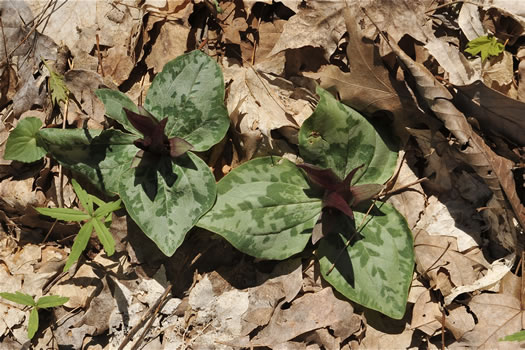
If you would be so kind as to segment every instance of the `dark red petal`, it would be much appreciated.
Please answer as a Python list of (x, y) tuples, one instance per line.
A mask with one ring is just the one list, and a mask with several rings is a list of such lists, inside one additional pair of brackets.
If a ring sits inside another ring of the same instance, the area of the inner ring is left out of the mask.
[(366, 164), (362, 164), (362, 165), (353, 169), (345, 178), (343, 182), (344, 184), (344, 188), (347, 189), (350, 187), (353, 177), (357, 171), (365, 165)]
[(350, 190), (352, 194), (352, 206), (356, 205), (361, 202), (371, 199), (381, 192), (384, 186), (379, 184), (365, 184), (363, 185), (352, 186)]
[(126, 108), (122, 108), (125, 112), (128, 119), (135, 129), (136, 129), (140, 132), (145, 136), (150, 136), (158, 123), (155, 119), (150, 118), (131, 111)]
[(354, 218), (353, 212), (349, 205), (341, 194), (337, 192), (332, 192), (327, 194), (323, 200), (323, 203), (324, 207), (329, 207), (337, 209), (349, 217), (353, 220)]
[(184, 154), (188, 151), (192, 149), (193, 147), (190, 143), (183, 139), (178, 137), (174, 137), (169, 139), (170, 151), (170, 156), (173, 158), (178, 157)]
[(301, 164), (297, 164), (297, 166), (304, 170), (307, 174), (310, 180), (327, 190), (333, 191), (339, 189), (341, 185), (341, 179), (330, 169), (325, 169), (306, 163)]

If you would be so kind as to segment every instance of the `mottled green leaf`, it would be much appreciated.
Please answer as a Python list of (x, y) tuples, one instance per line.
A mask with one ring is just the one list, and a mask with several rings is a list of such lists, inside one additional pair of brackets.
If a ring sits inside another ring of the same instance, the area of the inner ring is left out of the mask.
[(196, 50), (187, 54), (180, 56), (166, 64), (163, 69), (154, 79), (148, 91), (144, 106), (146, 110), (153, 114), (159, 121), (167, 117), (166, 136), (171, 137), (179, 137), (190, 143), (195, 151), (205, 151), (220, 141), (224, 136), (229, 126), (229, 120), (227, 111), (224, 105), (224, 83), (221, 69), (215, 61), (200, 51)]
[(252, 160), (236, 168), (222, 179), (217, 185), (217, 201), (213, 208), (199, 221), (198, 226), (205, 228), (222, 236), (238, 249), (243, 252), (256, 257), (270, 259), (284, 259), (303, 250), (309, 239), (315, 222), (321, 211), (321, 205), (320, 194), (313, 191), (300, 169), (290, 161), (276, 157), (264, 157)]
[(81, 129), (62, 130), (58, 129), (43, 129), (38, 133), (45, 147), (51, 155), (63, 165), (83, 175), (104, 192), (117, 193), (122, 174), (126, 170), (130, 168), (132, 161), (138, 150), (133, 143), (137, 136), (110, 129), (102, 132), (97, 130)]
[(47, 308), (59, 306), (64, 304), (69, 301), (69, 298), (67, 297), (58, 296), (54, 295), (50, 295), (48, 296), (44, 296), (38, 299), (36, 306), (39, 308)]
[(28, 338), (31, 339), (33, 338), (38, 329), (39, 321), (39, 317), (37, 308), (33, 308), (30, 313), (29, 319), (28, 322)]
[[(332, 234), (321, 240), (317, 253), (323, 278), (342, 294), (348, 298), (366, 307), (380, 312), (395, 319), (401, 319), (405, 312), (409, 288), (411, 283), (414, 265), (413, 237), (404, 217), (394, 208), (388, 204), (381, 203), (370, 212), (360, 233), (351, 237), (352, 228), (340, 229), (345, 234)], [(366, 214), (355, 210), (355, 223), (360, 224)], [(356, 240), (345, 251), (341, 251), (349, 238)], [(335, 261), (335, 267), (331, 274), (326, 274)]]
[(115, 249), (115, 242), (110, 232), (105, 224), (100, 220), (104, 220), (106, 218), (92, 218), (94, 228), (100, 241), (103, 246), (104, 250), (108, 256), (114, 255)]
[(76, 209), (66, 208), (35, 208), (35, 210), (41, 214), (60, 220), (67, 221), (71, 221), (78, 222), (89, 219), (90, 215), (82, 211)]
[(33, 162), (39, 160), (46, 154), (46, 150), (39, 144), (37, 134), (43, 123), (37, 117), (27, 117), (27, 118), (20, 120), (16, 128), (12, 130), (7, 140), (4, 156), (4, 159), (9, 160), (16, 160), (22, 162)]
[(64, 267), (63, 271), (67, 271), (78, 259), (87, 246), (93, 230), (93, 222), (94, 221), (90, 220), (83, 225), (76, 236), (69, 256)]
[(344, 178), (351, 170), (365, 163), (365, 166), (356, 173), (352, 184), (359, 183), (363, 184), (370, 183), (382, 184), (391, 177), (395, 169), (397, 154), (395, 146), (384, 135), (380, 135), (369, 121), (356, 111), (349, 107), (339, 102), (328, 92), (318, 87), (317, 92), (321, 98), (314, 112), (302, 125), (299, 134), (299, 146), (301, 155), (306, 162), (325, 168), (331, 168), (340, 178)]
[(211, 208), (216, 196), (216, 189), (215, 180), (207, 165), (199, 157), (189, 152), (183, 156), (173, 159), (166, 157), (159, 158), (154, 155), (150, 157), (145, 153), (139, 165), (125, 172), (121, 179), (119, 192), (126, 209), (131, 217), (150, 239), (154, 241), (161, 251), (168, 256), (171, 256), (184, 240), (186, 234), (195, 224), (199, 218)]
[(122, 108), (126, 108), (136, 113), (139, 112), (138, 108), (131, 99), (128, 98), (125, 94), (121, 92), (116, 90), (106, 89), (99, 89), (95, 91), (96, 96), (103, 102), (106, 110), (106, 115), (111, 118), (115, 120), (123, 126), (127, 130), (138, 135), (140, 135), (139, 131), (135, 129), (126, 116), (126, 114)]
[(32, 296), (29, 295), (18, 291), (14, 293), (10, 293), (4, 292), (0, 293), (0, 297), (16, 303), (28, 306), (35, 306), (35, 302)]

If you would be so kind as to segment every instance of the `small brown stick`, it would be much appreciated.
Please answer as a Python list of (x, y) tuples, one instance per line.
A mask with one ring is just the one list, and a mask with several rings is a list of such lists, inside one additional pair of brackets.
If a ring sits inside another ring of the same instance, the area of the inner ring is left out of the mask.
[(385, 198), (384, 197), (393, 195), (403, 191), (415, 185), (429, 180), (427, 177), (423, 177), (423, 178), (416, 180), (408, 184), (402, 186), (394, 190), (390, 191), (387, 192), (381, 195), (381, 198)]
[(100, 48), (99, 34), (97, 32), (96, 37), (96, 42), (98, 57), (98, 64), (100, 67), (101, 72), (101, 76), (104, 77), (105, 75), (102, 62), (102, 54)]
[(155, 303), (141, 319), (131, 330), (127, 335), (119, 346), (118, 350), (123, 350), (130, 341), (132, 337), (136, 334), (146, 320), (146, 319), (150, 318), (150, 319), (143, 332), (138, 340), (132, 347), (132, 349), (137, 349), (144, 337), (147, 332), (151, 326), (156, 314), (160, 311), (161, 306), (162, 306), (165, 299), (166, 299), (172, 288), (172, 284), (170, 283), (163, 293)]

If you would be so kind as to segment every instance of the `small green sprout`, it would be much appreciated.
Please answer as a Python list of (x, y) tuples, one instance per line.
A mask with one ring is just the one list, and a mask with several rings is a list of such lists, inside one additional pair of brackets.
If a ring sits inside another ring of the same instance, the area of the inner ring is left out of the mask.
[[(68, 208), (35, 208), (39, 213), (59, 220), (80, 222), (85, 221), (80, 229), (71, 249), (71, 251), (63, 271), (67, 271), (78, 259), (83, 250), (87, 247), (88, 242), (94, 229), (108, 256), (111, 256), (115, 250), (115, 243), (108, 228), (111, 222), (112, 213), (121, 207), (121, 200), (106, 203), (95, 196), (88, 194), (73, 178), (72, 183), (74, 190), (78, 197), (85, 211)], [(99, 207), (94, 209), (94, 203)]]
[(0, 293), (0, 297), (19, 304), (24, 305), (31, 307), (30, 315), (28, 322), (28, 338), (32, 339), (38, 329), (39, 322), (38, 309), (42, 308), (46, 308), (55, 307), (65, 304), (69, 299), (68, 297), (56, 296), (54, 295), (44, 296), (40, 298), (35, 302), (34, 298), (28, 294), (22, 293), (17, 291), (16, 293), (10, 293), (4, 292)]

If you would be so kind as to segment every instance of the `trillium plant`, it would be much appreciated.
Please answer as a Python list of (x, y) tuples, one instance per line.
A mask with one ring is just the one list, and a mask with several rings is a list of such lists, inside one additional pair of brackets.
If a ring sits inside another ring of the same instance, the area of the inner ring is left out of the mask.
[[(160, 73), (156, 75), (149, 89), (143, 106), (136, 106), (123, 92), (107, 89), (96, 90), (96, 94), (104, 103), (107, 116), (120, 124), (119, 128), (103, 130), (77, 129), (39, 129), (42, 123), (34, 117), (28, 120), (18, 132), (19, 137), (11, 141), (10, 154), (14, 160), (34, 161), (47, 152), (65, 166), (89, 180), (102, 191), (112, 195), (119, 195), (129, 215), (164, 254), (171, 256), (184, 240), (186, 234), (212, 206), (216, 197), (216, 186), (214, 177), (206, 163), (192, 152), (204, 152), (224, 138), (229, 125), (228, 113), (224, 105), (224, 83), (222, 73), (217, 63), (200, 51), (194, 51), (168, 62)], [(31, 154), (31, 159), (23, 160), (21, 154)]]
[(256, 257), (266, 259), (284, 259), (301, 252), (311, 243), (319, 263), (322, 276), (342, 294), (357, 303), (396, 319), (403, 318), (414, 266), (413, 241), (412, 234), (403, 216), (389, 204), (373, 200), (383, 189), (383, 185), (394, 173), (397, 157), (396, 145), (382, 132), (378, 132), (370, 122), (353, 109), (338, 102), (325, 90), (318, 88), (320, 101), (315, 111), (302, 125), (299, 134), (299, 150), (304, 163), (297, 164), (280, 157), (266, 157), (254, 159), (234, 169), (217, 184), (217, 201), (211, 210), (201, 218), (197, 225), (221, 235), (239, 250)]

